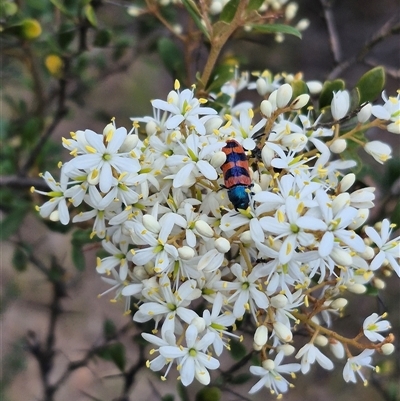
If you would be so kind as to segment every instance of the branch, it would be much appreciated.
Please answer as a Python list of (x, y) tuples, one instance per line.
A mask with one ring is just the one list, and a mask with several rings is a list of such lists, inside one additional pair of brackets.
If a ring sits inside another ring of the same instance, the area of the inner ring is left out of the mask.
[(335, 64), (337, 64), (341, 61), (342, 57), (342, 52), (341, 50), (339, 36), (336, 27), (334, 18), (334, 14), (332, 10), (333, 6), (333, 0), (320, 0), (323, 10), (327, 26), (329, 38), (331, 53), (332, 53)]
[[(365, 58), (370, 51), (378, 44), (390, 36), (400, 33), (400, 22), (395, 20), (399, 19), (395, 15), (381, 27), (364, 45), (358, 53), (358, 54), (342, 62), (333, 69), (328, 76), (328, 79), (332, 79), (336, 78), (341, 75), (344, 71), (354, 64), (358, 62), (365, 62)], [(400, 76), (400, 71), (398, 70), (395, 72), (389, 69), (394, 76)]]

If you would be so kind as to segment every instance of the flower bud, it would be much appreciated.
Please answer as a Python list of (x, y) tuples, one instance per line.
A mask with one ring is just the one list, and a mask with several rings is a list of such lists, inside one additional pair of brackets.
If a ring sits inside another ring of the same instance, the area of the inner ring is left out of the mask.
[(329, 148), (332, 153), (339, 154), (343, 152), (347, 147), (347, 143), (345, 139), (340, 138), (336, 140), (329, 146)]
[(287, 305), (288, 301), (288, 300), (286, 296), (282, 294), (279, 294), (271, 298), (271, 305), (275, 308), (283, 308)]
[(332, 309), (336, 310), (340, 310), (344, 308), (348, 303), (348, 300), (344, 298), (338, 298), (331, 302), (332, 303), (328, 306)]
[(142, 222), (144, 227), (151, 232), (155, 234), (157, 234), (159, 233), (161, 229), (161, 225), (160, 224), (155, 217), (149, 214), (145, 215), (144, 214)]
[(341, 211), (341, 210), (350, 205), (350, 194), (346, 192), (340, 194), (333, 200), (332, 205), (332, 211), (334, 215), (335, 215)]
[(305, 30), (309, 27), (310, 23), (309, 19), (305, 18), (303, 18), (296, 24), (295, 28), (300, 31), (304, 31)]
[(178, 253), (180, 258), (184, 260), (190, 260), (195, 256), (195, 252), (193, 248), (190, 247), (185, 245), (179, 248), (178, 249)]
[(365, 144), (364, 149), (367, 153), (371, 155), (375, 160), (381, 164), (382, 164), (391, 158), (391, 154), (392, 150), (390, 146), (380, 141), (372, 141)]
[(275, 369), (275, 362), (273, 360), (269, 359), (262, 361), (262, 367), (266, 370), (271, 371)]
[(321, 346), (322, 347), (327, 345), (328, 344), (328, 340), (326, 336), (322, 335), (317, 335), (314, 341), (315, 345)]
[(366, 292), (367, 290), (367, 289), (364, 284), (360, 284), (356, 283), (358, 284), (354, 284), (347, 286), (347, 290), (355, 294), (362, 294)]
[(263, 148), (261, 152), (262, 161), (266, 167), (270, 167), (272, 159), (275, 157), (275, 152), (266, 144)]
[(383, 345), (382, 344), (381, 350), (384, 355), (390, 355), (394, 352), (395, 348), (393, 344), (391, 343), (387, 343)]
[(298, 10), (298, 4), (294, 2), (290, 2), (286, 7), (285, 12), (285, 16), (286, 20), (290, 21), (291, 20), (295, 17)]
[(45, 61), (45, 65), (48, 70), (50, 74), (57, 78), (61, 78), (63, 74), (64, 66), (64, 62), (61, 57), (55, 54), (51, 54), (46, 57)]
[(225, 238), (223, 237), (219, 237), (221, 238), (216, 239), (214, 243), (215, 248), (218, 252), (222, 253), (226, 253), (231, 249), (231, 245), (229, 241)]
[(400, 134), (400, 119), (399, 119), (394, 122), (387, 125), (387, 131), (396, 134)]
[(246, 245), (246, 244), (250, 244), (254, 242), (253, 241), (251, 234), (249, 230), (248, 230), (244, 232), (239, 236), (239, 238), (240, 242)]
[(149, 136), (153, 135), (157, 133), (157, 124), (153, 121), (149, 121), (146, 125), (145, 127), (146, 133)]
[(259, 350), (260, 352), (262, 348), (263, 347), (253, 342), (253, 349), (258, 352)]
[(52, 211), (49, 216), (49, 220), (54, 222), (58, 222), (60, 220), (59, 216), (59, 212), (56, 208), (56, 210)]
[(354, 173), (350, 173), (346, 175), (345, 175), (340, 182), (340, 192), (346, 192), (354, 183), (356, 179), (356, 177)]
[(143, 11), (142, 8), (135, 6), (129, 6), (127, 9), (128, 16), (129, 15), (133, 17), (138, 17), (142, 12)]
[(275, 90), (269, 95), (268, 100), (271, 103), (272, 107), (272, 111), (276, 109), (277, 107), (277, 90)]
[(278, 321), (276, 321), (273, 325), (273, 326), (275, 333), (280, 340), (285, 342), (289, 342), (292, 340), (293, 336), (293, 335), (290, 329), (284, 324)]
[(339, 359), (343, 359), (345, 355), (345, 350), (343, 344), (335, 339), (332, 339), (332, 337), (329, 341), (329, 347), (334, 356)]
[(171, 142), (176, 143), (180, 142), (182, 139), (182, 132), (181, 134), (180, 130), (173, 130), (168, 136), (168, 138)]
[(42, 31), (42, 28), (38, 20), (34, 19), (26, 19), (22, 21), (21, 26), (21, 35), (24, 39), (31, 40), (35, 39), (36, 38), (41, 35)]
[(213, 116), (213, 117), (207, 120), (204, 124), (206, 130), (206, 134), (211, 134), (216, 130), (220, 128), (223, 122), (223, 120), (221, 117), (217, 116)]
[(289, 356), (293, 354), (295, 351), (296, 350), (294, 346), (291, 345), (286, 343), (278, 346), (277, 349), (278, 352), (283, 351), (283, 352), (285, 356)]
[(361, 253), (359, 253), (359, 256), (363, 258), (365, 260), (371, 260), (375, 255), (374, 249), (370, 246), (366, 246), (365, 250)]
[(202, 333), (205, 329), (206, 325), (204, 318), (200, 317), (196, 316), (198, 317), (193, 318), (190, 324), (195, 326), (197, 329), (198, 333)]
[(276, 101), (277, 107), (280, 108), (287, 106), (293, 94), (293, 90), (290, 84), (285, 83), (277, 90)]
[(306, 83), (309, 90), (312, 95), (316, 95), (320, 93), (323, 87), (322, 83), (319, 81), (308, 81)]
[(291, 103), (290, 107), (294, 110), (299, 110), (304, 107), (306, 106), (310, 99), (310, 96), (307, 94), (302, 94), (295, 98), (295, 100)]
[(261, 77), (259, 77), (256, 82), (256, 89), (257, 91), (260, 96), (264, 96), (268, 91), (269, 88), (267, 83), (265, 79)]
[(215, 15), (220, 14), (223, 8), (223, 6), (222, 2), (217, 1), (213, 1), (210, 6), (208, 10), (211, 15)]
[(129, 152), (136, 148), (137, 145), (139, 141), (139, 136), (135, 134), (130, 134), (132, 135), (127, 135), (127, 136), (124, 141), (120, 148), (120, 152)]
[(260, 105), (260, 108), (261, 112), (264, 116), (268, 118), (271, 116), (273, 109), (271, 102), (268, 100), (263, 100)]
[(364, 122), (368, 121), (371, 116), (372, 106), (370, 103), (367, 103), (357, 114), (357, 118), (360, 123), (364, 123)]
[(352, 264), (353, 260), (352, 256), (345, 250), (339, 247), (334, 247), (331, 252), (330, 255), (331, 257), (335, 262), (336, 263), (341, 266), (349, 266)]
[(133, 273), (134, 277), (141, 281), (142, 281), (149, 278), (149, 276), (147, 272), (143, 266), (134, 266), (133, 269)]
[(267, 343), (268, 339), (268, 330), (266, 326), (262, 325), (256, 329), (254, 336), (254, 344), (255, 344), (262, 347), (263, 346)]
[(214, 236), (214, 232), (210, 225), (208, 224), (203, 220), (197, 220), (195, 223), (195, 228), (199, 234), (207, 238), (211, 238)]
[(226, 160), (226, 154), (222, 151), (217, 151), (216, 154), (215, 152), (211, 158), (210, 163), (213, 167), (217, 168), (221, 166)]
[(378, 290), (382, 290), (386, 288), (386, 283), (382, 280), (378, 278), (374, 278), (373, 281), (373, 283), (374, 287), (378, 289)]
[(343, 118), (347, 113), (349, 109), (350, 105), (350, 99), (349, 92), (347, 91), (340, 91), (340, 90), (336, 92), (333, 92), (333, 98), (331, 104), (331, 111), (333, 118), (337, 121)]

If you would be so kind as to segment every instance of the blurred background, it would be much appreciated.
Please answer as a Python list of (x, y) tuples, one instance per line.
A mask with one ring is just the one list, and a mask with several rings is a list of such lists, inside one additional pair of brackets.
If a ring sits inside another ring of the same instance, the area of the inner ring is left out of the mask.
[[(133, 340), (139, 331), (130, 324), (131, 317), (122, 315), (122, 304), (110, 302), (112, 294), (97, 298), (98, 294), (107, 289), (95, 271), (96, 246), (84, 246), (81, 254), (71, 259), (71, 233), (53, 232), (33, 211), (25, 213), (20, 222), (14, 214), (15, 224), (23, 224), (1, 246), (1, 326), (2, 376), (0, 398), (5, 401), (52, 400), (62, 401), (111, 400), (139, 400), (156, 401), (176, 392), (174, 379), (163, 382), (147, 369), (135, 369), (135, 363), (143, 357), (137, 343)], [(98, 31), (119, 33), (121, 41), (110, 45), (96, 37), (99, 45), (85, 44), (92, 63), (88, 68), (89, 58), (81, 57), (82, 71), (77, 68), (73, 73), (85, 72), (83, 81), (71, 79), (61, 109), (57, 103), (58, 77), (50, 75), (45, 58), (53, 49), (48, 48), (47, 36), (56, 35), (51, 25), (57, 22), (57, 14), (44, 11), (58, 4), (69, 4), (61, 1), (20, 0), (13, 3), (33, 18), (39, 18), (43, 31), (36, 48), (38, 57), (27, 58), (36, 65), (23, 61), (22, 53), (33, 51), (31, 46), (24, 47), (11, 35), (2, 37), (2, 65), (1, 138), (4, 153), (11, 147), (18, 165), (24, 167), (29, 155), (20, 145), (25, 142), (33, 150), (40, 138), (32, 133), (46, 130), (47, 123), (57, 121), (49, 136), (48, 150), (43, 159), (29, 165), (24, 179), (16, 179), (8, 160), (2, 163), (2, 202), (4, 216), (10, 210), (14, 196), (30, 202), (29, 183), (36, 184), (35, 178), (44, 165), (54, 166), (67, 155), (62, 152), (60, 139), (71, 131), (88, 128), (98, 132), (115, 116), (118, 126), (130, 127), (132, 116), (152, 115), (150, 99), (159, 98), (164, 99), (173, 86), (174, 77), (164, 65), (155, 45), (158, 38), (169, 35), (150, 18), (138, 19), (127, 14), (127, 6), (139, 4), (134, 1), (92, 1), (96, 14)], [(384, 65), (388, 71), (385, 88), (388, 94), (394, 96), (400, 85), (400, 2), (395, 0), (368, 1), (346, 0), (329, 2), (339, 41), (341, 62), (348, 61), (349, 66), (338, 71), (331, 49), (323, 3), (328, 1), (300, 0), (296, 19), (308, 18), (311, 25), (304, 31), (302, 40), (287, 35), (282, 43), (275, 42), (273, 34), (256, 37), (240, 34), (223, 50), (222, 59), (237, 55), (242, 69), (292, 73), (303, 72), (305, 81), (344, 78), (349, 88), (353, 87), (361, 75), (376, 65)], [(329, 372), (313, 367), (307, 376), (300, 375), (295, 382), (296, 389), (284, 396), (286, 400), (358, 400), (373, 401), (399, 400), (400, 355), (397, 350), (390, 358), (375, 359), (381, 366), (381, 374), (371, 376), (369, 386), (346, 384), (341, 377), (341, 369)], [(351, 302), (338, 328), (345, 334), (355, 336), (368, 310), (387, 311), (396, 337), (395, 345), (399, 350), (400, 320), (400, 280), (393, 276), (378, 298), (366, 295)], [(43, 395), (43, 371), (51, 369), (51, 382), (57, 382), (71, 362), (84, 359), (91, 347), (103, 344), (106, 335), (118, 337), (125, 344), (124, 365), (132, 369), (134, 382), (124, 398), (118, 398), (127, 382), (109, 355), (101, 354), (79, 369), (74, 369), (61, 381), (54, 398)], [(266, 400), (270, 395), (263, 392), (249, 396), (250, 383), (233, 386), (223, 394), (222, 400)], [(52, 366), (39, 365), (32, 353), (41, 341), (53, 341), (56, 354), (51, 356)], [(64, 274), (67, 292), (60, 295), (42, 271), (42, 266), (53, 266), (54, 274)], [(400, 158), (399, 136), (377, 130), (368, 137), (391, 143), (394, 158)], [(393, 34), (386, 36), (359, 61), (354, 61), (374, 36), (385, 30), (385, 26), (394, 26)], [(54, 94), (55, 103), (39, 104), (31, 89), (41, 82), (48, 86), (39, 89)], [(368, 185), (380, 184), (376, 177), (384, 179), (385, 170), (370, 158), (368, 162), (379, 175), (365, 175), (362, 180)], [(45, 125), (41, 127), (39, 119), (31, 119), (30, 125), (24, 124), (24, 115), (31, 117), (34, 109), (44, 118)], [(55, 339), (47, 336), (57, 309), (64, 311), (56, 320)], [(388, 194), (378, 189), (376, 203), (381, 213)], [(205, 48), (198, 52), (194, 71), (204, 64)], [(29, 257), (14, 250), (21, 243), (30, 245)], [(189, 390), (189, 400), (201, 386), (197, 382)], [(77, 257), (87, 267), (78, 271), (74, 265)], [(228, 355), (221, 368), (227, 368), (231, 361)], [(36, 204), (42, 200), (38, 197), (33, 197)]]

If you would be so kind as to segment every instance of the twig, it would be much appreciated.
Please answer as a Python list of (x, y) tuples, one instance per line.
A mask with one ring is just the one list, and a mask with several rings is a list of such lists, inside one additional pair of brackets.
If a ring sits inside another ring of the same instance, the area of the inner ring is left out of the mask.
[(342, 58), (342, 54), (338, 32), (336, 28), (333, 11), (332, 12), (333, 4), (333, 0), (320, 0), (323, 10), (327, 26), (329, 38), (331, 53), (332, 53), (335, 64), (339, 64)]
[[(364, 45), (358, 53), (358, 54), (342, 62), (333, 69), (328, 76), (328, 79), (333, 79), (339, 76), (347, 69), (355, 63), (364, 61), (366, 56), (377, 44), (381, 42), (388, 37), (392, 35), (398, 34), (400, 31), (400, 22), (396, 21), (399, 17), (395, 16), (385, 23)], [(399, 77), (400, 73), (398, 70), (395, 74)]]

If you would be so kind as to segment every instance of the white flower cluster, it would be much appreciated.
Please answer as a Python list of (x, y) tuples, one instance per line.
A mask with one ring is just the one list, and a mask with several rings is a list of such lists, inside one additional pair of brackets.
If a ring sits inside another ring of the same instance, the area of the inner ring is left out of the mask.
[[(147, 366), (154, 371), (166, 370), (163, 379), (175, 364), (183, 385), (189, 385), (195, 378), (203, 384), (210, 383), (209, 371), (220, 367), (218, 358), (229, 345), (230, 337), (242, 338), (234, 322), (245, 320), (247, 334), (253, 326), (253, 348), (260, 353), (262, 366), (251, 366), (249, 371), (260, 378), (249, 392), (254, 392), (264, 387), (277, 394), (285, 393), (291, 385), (281, 374), (307, 373), (314, 362), (329, 370), (335, 366), (322, 349), (327, 345), (336, 358), (348, 358), (343, 373), (345, 381), (356, 381), (355, 372), (364, 380), (360, 366), (371, 367), (371, 355), (377, 350), (387, 354), (392, 351), (391, 337), (384, 337), (379, 333), (390, 328), (389, 322), (373, 314), (364, 321), (364, 336), (372, 342), (366, 347), (337, 335), (331, 328), (333, 319), (346, 305), (345, 292), (364, 293), (367, 285), (373, 285), (381, 268), (400, 276), (399, 255), (399, 237), (390, 240), (392, 226), (386, 219), (377, 226), (359, 230), (367, 219), (374, 200), (373, 187), (351, 191), (356, 175), (341, 173), (356, 163), (335, 158), (332, 149), (339, 138), (335, 126), (349, 112), (349, 93), (335, 93), (332, 102), (332, 128), (319, 125), (319, 118), (313, 119), (311, 110), (301, 113), (311, 97), (305, 93), (292, 100), (292, 86), (281, 79), (267, 80), (268, 74), (262, 73), (256, 83), (248, 83), (248, 74), (224, 85), (222, 91), (230, 96), (229, 104), (221, 110), (205, 105), (206, 100), (195, 98), (195, 88), (181, 90), (178, 81), (166, 100), (152, 100), (153, 117), (133, 118), (133, 127), (130, 132), (111, 123), (99, 134), (89, 130), (75, 132), (62, 142), (74, 158), (62, 165), (60, 184), (46, 171), (44, 178), (52, 190), (47, 194), (51, 199), (38, 209), (41, 215), (64, 224), (70, 223), (69, 211), (84, 205), (86, 210), (74, 214), (72, 222), (91, 221), (93, 236), (99, 237), (108, 256), (97, 260), (97, 271), (115, 294), (115, 299), (124, 299), (127, 313), (134, 304), (133, 320), (140, 323), (153, 321), (153, 334), (143, 332), (143, 337), (156, 347), (150, 354), (157, 353)], [(399, 98), (386, 98), (383, 106), (365, 105), (358, 113), (358, 126), (367, 126), (372, 114), (388, 124), (388, 131), (399, 132)], [(240, 174), (250, 174), (253, 184), (245, 189), (250, 203), (246, 211), (232, 205), (226, 193), (221, 166), (225, 164), (233, 179), (239, 183)], [(255, 88), (265, 96), (256, 114), (249, 102), (234, 105), (236, 91), (245, 87)], [(242, 155), (241, 145), (253, 151), (247, 153), (251, 168), (241, 173), (235, 158), (227, 160), (226, 141), (233, 138), (239, 147), (233, 153)], [(390, 157), (390, 151), (374, 144), (368, 151), (381, 163)], [(297, 344), (292, 335), (305, 325), (311, 339), (305, 344)], [(293, 354), (299, 363), (282, 364), (283, 359)], [(354, 345), (363, 350), (358, 356), (352, 356), (350, 349)]]

